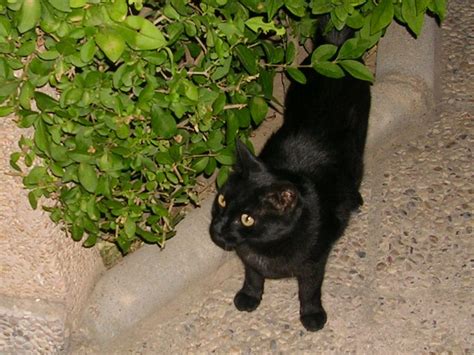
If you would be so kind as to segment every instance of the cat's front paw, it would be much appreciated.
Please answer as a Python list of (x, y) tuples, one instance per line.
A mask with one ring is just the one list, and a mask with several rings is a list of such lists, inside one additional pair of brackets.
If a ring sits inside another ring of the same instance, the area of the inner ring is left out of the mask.
[(301, 315), (300, 320), (304, 327), (309, 331), (317, 331), (323, 328), (327, 320), (327, 316), (325, 311), (321, 310), (320, 312), (309, 314)]
[(246, 294), (241, 291), (240, 291), (235, 295), (234, 299), (234, 303), (236, 307), (239, 311), (245, 311), (250, 312), (256, 309), (260, 303), (260, 299)]

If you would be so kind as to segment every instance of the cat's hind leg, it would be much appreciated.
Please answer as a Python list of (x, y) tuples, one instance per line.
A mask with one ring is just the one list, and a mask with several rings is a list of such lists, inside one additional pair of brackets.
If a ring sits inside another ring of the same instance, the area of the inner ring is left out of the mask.
[(245, 265), (245, 278), (243, 286), (241, 290), (235, 295), (234, 299), (234, 303), (236, 307), (239, 311), (245, 311), (250, 312), (256, 309), (260, 303), (262, 298), (264, 287), (264, 277), (260, 274), (251, 268)]

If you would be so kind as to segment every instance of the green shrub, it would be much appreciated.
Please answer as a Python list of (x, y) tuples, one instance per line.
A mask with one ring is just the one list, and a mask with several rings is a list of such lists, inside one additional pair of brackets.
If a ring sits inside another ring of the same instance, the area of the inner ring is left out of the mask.
[(201, 1), (167, 0), (157, 1), (121, 0), (0, 0), (0, 115), (15, 113), (20, 127), (34, 127), (34, 136), (20, 139), (20, 151), (11, 156), (11, 166), (20, 171), (19, 160), (31, 168), (22, 181), (30, 191), (28, 197), (34, 209), (42, 196), (51, 197), (55, 204), (45, 207), (54, 222), (64, 222), (72, 238), (90, 248), (100, 239), (116, 243), (124, 254), (138, 240), (161, 245), (171, 236), (180, 216), (178, 207), (197, 202), (196, 179), (199, 175), (211, 176), (220, 166), (216, 181), (221, 185), (229, 173), (236, 137), (247, 141), (248, 132), (262, 122), (273, 99), (273, 79), (276, 72), (284, 71), (296, 81), (304, 82), (305, 78), (296, 61), (296, 47), (314, 34), (318, 14), (331, 13), (331, 24), (339, 29), (347, 25), (357, 30), (357, 37), (348, 41), (339, 49), (331, 45), (320, 46), (313, 52), (311, 66), (324, 75), (340, 77), (347, 73), (365, 80), (373, 80), (371, 72), (356, 60), (375, 45), (394, 18), (406, 24), (415, 35), (420, 32), (425, 12), (430, 11), (443, 18), (446, 5), (443, 0), (310, 0), (207, 0)]

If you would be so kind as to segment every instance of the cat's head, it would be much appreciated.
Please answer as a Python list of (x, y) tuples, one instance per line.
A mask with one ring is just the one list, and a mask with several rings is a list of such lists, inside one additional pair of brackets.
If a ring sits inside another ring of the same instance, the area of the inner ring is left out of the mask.
[(232, 250), (237, 246), (245, 243), (256, 246), (261, 246), (283, 240), (291, 235), (291, 231), (297, 221), (302, 209), (300, 193), (294, 184), (270, 171), (261, 160), (251, 153), (244, 144), (237, 142), (237, 160), (234, 170), (223, 187), (217, 193), (212, 210), (212, 219), (210, 230), (212, 240), (220, 247), (226, 250)]

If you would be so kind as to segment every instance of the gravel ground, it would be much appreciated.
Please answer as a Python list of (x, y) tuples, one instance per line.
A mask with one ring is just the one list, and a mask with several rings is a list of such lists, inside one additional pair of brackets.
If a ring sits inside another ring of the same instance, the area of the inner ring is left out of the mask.
[(432, 127), (417, 138), (389, 149), (382, 160), (374, 162), (368, 167), (362, 191), (366, 203), (353, 219), (345, 235), (335, 247), (329, 261), (323, 291), (323, 302), (328, 313), (328, 323), (322, 331), (315, 333), (306, 332), (299, 322), (297, 289), (295, 280), (268, 281), (261, 306), (254, 313), (240, 313), (234, 307), (231, 300), (243, 281), (242, 266), (234, 257), (214, 275), (178, 298), (169, 307), (151, 316), (128, 333), (103, 346), (89, 345), (77, 348), (73, 353), (132, 353), (136, 354), (221, 353), (329, 353), (474, 353), (474, 308), (472, 298), (474, 269), (472, 227), (473, 198), (474, 194), (473, 170), (474, 46), (474, 5), (473, 1), (451, 0), (449, 14), (442, 31), (442, 83), (438, 119)]

